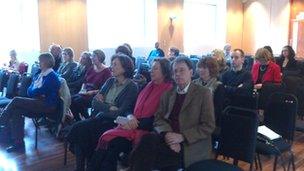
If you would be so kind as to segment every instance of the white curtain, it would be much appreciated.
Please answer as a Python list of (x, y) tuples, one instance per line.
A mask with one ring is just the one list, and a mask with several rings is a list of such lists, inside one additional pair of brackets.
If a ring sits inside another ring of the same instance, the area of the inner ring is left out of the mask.
[(36, 60), (40, 50), (39, 30), (38, 17), (38, 0), (6, 0), (1, 2), (0, 9), (0, 19), (1, 23), (0, 32), (0, 65), (9, 61), (9, 51), (13, 49), (17, 50), (17, 57), (20, 62), (25, 61), (31, 64)]
[(190, 54), (201, 55), (203, 52), (210, 51), (215, 48), (219, 48), (222, 49), (225, 43), (226, 29), (226, 0), (184, 0), (184, 50), (186, 54)]
[(106, 53), (113, 53), (113, 49), (120, 45), (124, 43), (129, 43), (135, 51), (135, 56), (139, 56), (146, 55), (147, 51), (151, 49), (154, 45), (155, 41), (157, 41), (157, 0), (87, 0), (87, 5), (88, 33), (88, 37), (89, 49), (92, 50), (98, 48), (103, 49)]

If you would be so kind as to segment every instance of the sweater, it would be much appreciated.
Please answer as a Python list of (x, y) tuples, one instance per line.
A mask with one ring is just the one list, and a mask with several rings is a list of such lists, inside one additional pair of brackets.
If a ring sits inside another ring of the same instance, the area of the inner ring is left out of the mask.
[[(269, 62), (266, 70), (262, 78), (261, 82), (263, 83), (267, 82), (276, 83), (281, 83), (282, 81), (281, 74), (281, 70), (279, 66), (273, 62)], [(254, 84), (256, 84), (258, 80), (258, 79), (260, 64), (261, 63), (257, 62), (253, 65), (252, 71), (252, 75)]]
[(46, 106), (55, 107), (56, 107), (59, 102), (59, 91), (61, 83), (60, 82), (57, 74), (53, 71), (47, 75), (42, 77), (42, 86), (38, 88), (35, 88), (34, 84), (37, 79), (38, 79), (40, 72), (35, 75), (31, 84), (27, 92), (29, 97), (34, 98), (43, 98)]
[[(221, 82), (222, 82), (225, 88), (225, 94), (228, 96), (240, 95), (247, 96), (252, 94), (253, 88), (253, 83), (251, 73), (243, 69), (239, 71), (237, 71), (229, 70), (223, 74)], [(237, 87), (242, 84), (244, 85), (241, 87)]]

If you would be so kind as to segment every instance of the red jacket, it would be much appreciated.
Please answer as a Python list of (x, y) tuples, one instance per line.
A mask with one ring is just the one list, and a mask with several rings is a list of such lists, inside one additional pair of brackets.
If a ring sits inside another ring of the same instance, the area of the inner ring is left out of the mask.
[[(269, 62), (267, 69), (265, 73), (262, 78), (262, 83), (267, 82), (277, 83), (281, 83), (282, 79), (281, 74), (281, 70), (279, 66), (273, 62)], [(255, 85), (258, 79), (259, 70), (260, 64), (259, 62), (255, 62), (252, 68), (252, 71), (251, 71), (254, 83)]]

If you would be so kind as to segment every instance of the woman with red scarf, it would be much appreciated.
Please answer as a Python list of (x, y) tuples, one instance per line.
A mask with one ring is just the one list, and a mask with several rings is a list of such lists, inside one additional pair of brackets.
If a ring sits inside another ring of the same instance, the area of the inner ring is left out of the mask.
[(121, 152), (128, 153), (132, 150), (132, 145), (137, 143), (140, 139), (142, 135), (149, 133), (153, 127), (154, 114), (158, 108), (160, 100), (160, 98), (164, 92), (172, 88), (170, 67), (170, 63), (167, 59), (163, 58), (159, 58), (154, 60), (152, 67), (151, 74), (152, 81), (143, 89), (139, 95), (135, 106), (134, 113), (125, 118), (120, 118), (115, 121), (118, 123), (117, 127), (106, 132), (100, 137), (99, 142), (97, 146), (96, 151), (89, 166), (89, 170), (116, 170), (117, 164), (117, 160)]

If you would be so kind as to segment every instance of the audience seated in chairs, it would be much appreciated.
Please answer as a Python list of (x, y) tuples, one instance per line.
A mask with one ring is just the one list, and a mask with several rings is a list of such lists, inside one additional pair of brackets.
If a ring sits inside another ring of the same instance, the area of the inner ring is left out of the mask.
[(10, 58), (11, 58), (9, 62), (9, 67), (8, 65), (9, 69), (15, 70), (13, 71), (18, 71), (20, 63), (19, 62), (17, 58), (17, 54), (15, 50), (11, 50), (10, 53)]
[(160, 57), (164, 57), (165, 55), (164, 56), (164, 52), (159, 46), (159, 42), (156, 42), (155, 45), (155, 49), (152, 50), (149, 54), (147, 60), (149, 65), (151, 66), (155, 58)]
[(94, 50), (92, 55), (92, 59), (93, 67), (89, 68), (85, 76), (85, 79), (81, 89), (79, 93), (72, 96), (72, 99), (71, 110), (73, 114), (76, 121), (77, 121), (81, 120), (80, 115), (85, 116), (83, 117), (88, 118), (88, 109), (91, 105), (92, 100), (94, 96), (98, 93), (100, 87), (105, 83), (107, 79), (111, 77), (111, 72), (109, 68), (105, 65), (103, 64), (105, 59), (105, 55), (103, 51), (101, 50)]
[(180, 54), (180, 50), (178, 48), (174, 47), (170, 47), (169, 49), (168, 58), (171, 62), (172, 61), (176, 59), (179, 55)]
[(113, 121), (119, 116), (126, 116), (133, 111), (137, 96), (138, 91), (137, 86), (132, 80), (134, 69), (133, 63), (129, 57), (121, 53), (113, 55), (112, 60), (112, 69), (113, 77), (107, 80), (107, 81), (102, 87), (98, 94), (94, 98), (92, 104), (93, 112), (92, 110), (93, 117), (89, 119), (75, 123), (72, 127), (67, 137), (67, 139), (70, 144), (70, 149), (76, 156), (76, 160), (77, 170), (84, 170), (85, 164), (85, 160), (89, 161), (93, 153), (99, 138), (104, 132), (117, 126)]
[(283, 47), (280, 57), (276, 60), (276, 64), (280, 67), (283, 74), (284, 75), (288, 75), (299, 76), (300, 71), (298, 65), (298, 64), (295, 58), (295, 52), (291, 46), (288, 45)]
[(60, 83), (59, 79), (57, 75), (52, 68), (55, 62), (53, 56), (49, 53), (44, 53), (39, 56), (39, 59), (41, 72), (34, 77), (32, 83), (28, 89), (28, 94), (30, 98), (20, 97), (15, 97), (7, 106), (2, 113), (0, 118), (1, 130), (2, 132), (6, 128), (10, 132), (11, 136), (10, 136), (12, 144), (7, 149), (8, 152), (20, 151), (24, 151), (24, 140), (23, 142), (24, 134), (24, 116), (30, 117), (34, 117), (45, 116), (49, 114), (53, 114), (56, 110), (56, 108), (59, 102), (59, 93)]
[(64, 48), (62, 52), (62, 56), (64, 61), (60, 66), (57, 72), (58, 72), (59, 75), (66, 80), (72, 79), (71, 78), (71, 77), (75, 68), (77, 67), (77, 63), (73, 61), (74, 53), (72, 48)]
[(215, 115), (217, 126), (219, 122), (219, 120), (218, 119), (222, 112), (224, 103), (225, 91), (225, 90), (222, 83), (221, 82), (217, 80), (218, 72), (219, 74), (219, 69), (217, 61), (214, 58), (208, 57), (199, 60), (197, 64), (198, 72), (200, 76), (201, 77), (193, 81), (193, 83), (195, 83), (199, 85), (204, 86), (210, 89), (213, 95), (213, 98), (215, 110)]
[(232, 103), (236, 103), (238, 102), (233, 102), (236, 97), (248, 97), (252, 96), (253, 84), (251, 73), (243, 69), (244, 57), (244, 52), (240, 49), (234, 49), (231, 58), (232, 58), (231, 65), (231, 69), (223, 74), (222, 78), (222, 82), (225, 88), (225, 92), (227, 103), (227, 105)]
[(82, 84), (84, 83), (85, 77), (85, 76), (87, 72), (92, 66), (91, 54), (88, 52), (83, 52), (81, 55), (80, 61), (79, 64), (74, 70), (70, 79), (66, 80), (69, 88), (72, 95), (77, 94), (81, 89)]
[(223, 51), (219, 49), (216, 49), (212, 51), (212, 57), (218, 62), (219, 68), (219, 78), (221, 78), (224, 73), (229, 70), (229, 66), (227, 66), (225, 56), (223, 55), (225, 55)]
[(213, 103), (211, 91), (207, 88), (191, 83), (191, 77), (193, 73), (192, 64), (189, 58), (180, 57), (173, 60), (173, 75), (177, 86), (164, 94), (161, 98), (159, 108), (155, 114), (154, 127), (158, 134), (150, 134), (144, 135), (139, 143), (131, 154), (130, 170), (151, 170), (155, 168), (168, 171), (171, 170), (177, 170), (178, 168), (187, 167), (193, 163), (201, 160), (211, 158), (211, 134), (215, 128)]
[(279, 84), (281, 83), (282, 79), (281, 74), (281, 70), (279, 66), (273, 62), (271, 60), (271, 54), (268, 50), (264, 48), (259, 48), (261, 49), (258, 49), (254, 57), (256, 61), (253, 66), (252, 71), (252, 75), (254, 84), (254, 88), (258, 90), (262, 88), (263, 83), (268, 82)]
[(172, 88), (170, 67), (170, 63), (167, 59), (163, 58), (156, 58), (152, 65), (151, 75), (152, 81), (142, 90), (137, 99), (133, 114), (128, 115), (125, 122), (120, 123), (117, 119), (119, 126), (106, 132), (100, 137), (99, 142), (97, 148), (98, 149), (93, 156), (90, 166), (89, 170), (116, 170), (117, 164), (117, 160), (121, 152), (128, 153), (132, 150), (132, 144), (136, 144), (140, 140), (141, 136), (148, 133), (152, 130), (153, 124), (154, 114), (158, 108), (160, 102), (160, 98), (164, 92), (169, 90)]
[(54, 71), (57, 72), (62, 63), (62, 50), (61, 46), (56, 44), (52, 44), (51, 46), (50, 44), (49, 51), (53, 56), (55, 60), (55, 64), (53, 68)]
[(126, 43), (122, 45), (121, 45), (116, 48), (115, 53), (121, 53), (126, 55), (129, 56), (132, 61), (135, 67), (136, 60), (134, 56), (133, 58), (133, 51), (130, 45)]

